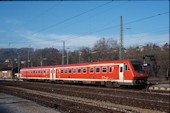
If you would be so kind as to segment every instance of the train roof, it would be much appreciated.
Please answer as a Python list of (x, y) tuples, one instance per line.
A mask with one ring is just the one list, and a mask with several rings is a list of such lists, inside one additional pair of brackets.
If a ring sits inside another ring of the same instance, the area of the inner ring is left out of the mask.
[(127, 62), (125, 63), (132, 62), (141, 62), (137, 60), (127, 59), (125, 60), (117, 60), (109, 61), (95, 62), (82, 63), (74, 64), (68, 64), (60, 65), (46, 66), (30, 67), (22, 68), (23, 69), (30, 69), (43, 68), (49, 68), (60, 67), (64, 67), (77, 66), (83, 66), (97, 64), (113, 63), (123, 63)]

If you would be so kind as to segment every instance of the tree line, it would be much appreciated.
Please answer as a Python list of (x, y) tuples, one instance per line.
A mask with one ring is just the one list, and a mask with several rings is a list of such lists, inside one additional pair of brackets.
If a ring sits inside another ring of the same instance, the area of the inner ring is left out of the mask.
[[(63, 50), (61, 50), (54, 48), (35, 49), (31, 48), (19, 48), (21, 49), (13, 48), (1, 48), (0, 51), (0, 70), (3, 70), (11, 68), (13, 69), (18, 67), (18, 60), (20, 64), (20, 68), (29, 67), (43, 66), (56, 65), (61, 65), (62, 63), (62, 54)], [(111, 39), (104, 38), (102, 38), (97, 41), (96, 42), (93, 47), (82, 47), (76, 50), (70, 51), (68, 51), (64, 50), (64, 59), (65, 65), (67, 62), (70, 64), (82, 63), (93, 62), (105, 61), (118, 60), (119, 58), (119, 45), (117, 41), (110, 38)], [(165, 78), (165, 77), (169, 77), (169, 45), (170, 44), (166, 43), (162, 46), (156, 45), (158, 44), (149, 43), (142, 46), (132, 46), (127, 48), (123, 48), (123, 50), (122, 55), (124, 59), (135, 59), (143, 61), (143, 57), (147, 55), (151, 55), (154, 56), (154, 63), (152, 59), (148, 59), (147, 61), (150, 65), (150, 76), (155, 76)], [(67, 61), (67, 57), (68, 57), (68, 61)]]

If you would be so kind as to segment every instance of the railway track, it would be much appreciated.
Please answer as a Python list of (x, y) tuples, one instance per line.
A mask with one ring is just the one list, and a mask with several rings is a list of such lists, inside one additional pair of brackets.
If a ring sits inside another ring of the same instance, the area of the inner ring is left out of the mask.
[(147, 112), (169, 112), (169, 94), (156, 93), (141, 91), (128, 90), (116, 89), (96, 87), (79, 86), (71, 85), (53, 84), (28, 82), (11, 82), (1, 81), (0, 86), (1, 87), (0, 91), (3, 92), (8, 93), (25, 98), (32, 100), (34, 100), (42, 104), (47, 104), (47, 106), (53, 107), (64, 111), (71, 112), (82, 112), (80, 113), (87, 112), (105, 113), (110, 112), (142, 112), (146, 113)]

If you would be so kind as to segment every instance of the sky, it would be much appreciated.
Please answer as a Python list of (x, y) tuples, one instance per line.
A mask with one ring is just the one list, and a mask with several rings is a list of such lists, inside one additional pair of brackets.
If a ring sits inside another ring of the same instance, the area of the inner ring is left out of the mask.
[(149, 43), (154, 43), (160, 45), (160, 46), (166, 43), (169, 43), (169, 0), (151, 1), (125, 1), (111, 1), (106, 1), (17, 1), (13, 2), (9, 1), (4, 1), (0, 2), (0, 48), (26, 48), (31, 47), (36, 49), (45, 48), (52, 48), (62, 49), (63, 41), (65, 41), (65, 46), (73, 50), (79, 49), (81, 47), (93, 47), (96, 41), (102, 38), (111, 38), (115, 40), (119, 43), (120, 37), (120, 16), (122, 16), (123, 28), (123, 43), (125, 47), (134, 46), (142, 46)]

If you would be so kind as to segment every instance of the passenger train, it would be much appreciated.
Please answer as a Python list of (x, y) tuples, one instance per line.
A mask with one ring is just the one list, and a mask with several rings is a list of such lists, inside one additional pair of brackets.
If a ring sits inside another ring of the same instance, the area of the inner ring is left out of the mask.
[(54, 66), (50, 66), (34, 67), (24, 68), (20, 70), (20, 79), (27, 80), (38, 80), (49, 81), (62, 82), (66, 82), (71, 81), (69, 82), (88, 83), (99, 83), (110, 87), (113, 86), (118, 87), (116, 86), (125, 85), (142, 85), (146, 84), (148, 76), (145, 72), (144, 69), (142, 62), (135, 60), (116, 60), (114, 61), (85, 63), (79, 64), (60, 65)]

